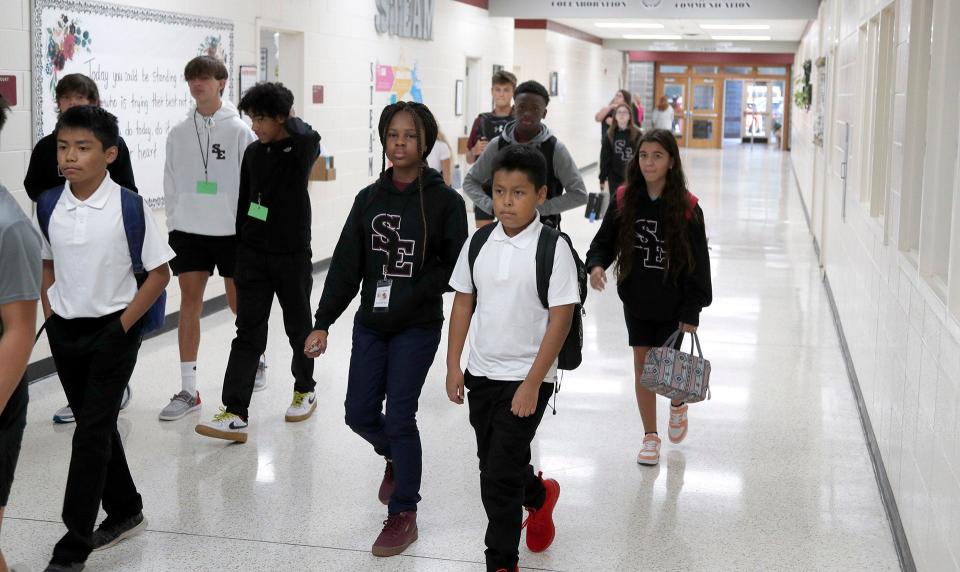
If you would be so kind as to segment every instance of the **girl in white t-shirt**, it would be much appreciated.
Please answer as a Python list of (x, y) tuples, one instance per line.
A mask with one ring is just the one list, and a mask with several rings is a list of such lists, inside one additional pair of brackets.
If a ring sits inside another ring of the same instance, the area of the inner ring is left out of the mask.
[(444, 181), (448, 186), (452, 186), (452, 164), (453, 162), (451, 149), (443, 132), (438, 132), (437, 140), (432, 150), (426, 160), (429, 167), (441, 173)]

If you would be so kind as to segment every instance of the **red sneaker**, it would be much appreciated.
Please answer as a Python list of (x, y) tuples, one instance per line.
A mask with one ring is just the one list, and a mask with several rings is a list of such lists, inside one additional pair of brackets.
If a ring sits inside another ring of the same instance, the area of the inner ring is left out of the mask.
[[(511, 572), (504, 568), (500, 568), (495, 572)], [(518, 565), (513, 568), (514, 572), (519, 572), (519, 567)]]
[(418, 538), (418, 533), (415, 510), (390, 515), (384, 523), (384, 527), (374, 544), (372, 548), (373, 555), (380, 557), (388, 557), (400, 554)]
[(524, 525), (527, 530), (526, 543), (529, 550), (536, 553), (545, 551), (553, 542), (555, 535), (555, 527), (552, 515), (560, 494), (560, 488), (558, 482), (553, 479), (542, 479), (542, 472), (537, 474), (541, 479), (546, 492), (545, 502), (540, 509), (527, 508), (529, 515)]
[(384, 505), (388, 505), (395, 488), (393, 466), (392, 461), (387, 460), (383, 478), (380, 486), (378, 495), (380, 502)]

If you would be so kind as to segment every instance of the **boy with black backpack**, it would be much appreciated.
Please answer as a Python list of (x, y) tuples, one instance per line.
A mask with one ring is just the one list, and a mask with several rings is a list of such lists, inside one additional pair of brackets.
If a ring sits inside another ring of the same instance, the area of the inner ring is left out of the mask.
[[(571, 369), (578, 365), (582, 336), (579, 320), (571, 329), (586, 293), (586, 274), (566, 235), (541, 223), (536, 211), (547, 199), (547, 167), (543, 154), (528, 145), (512, 145), (499, 152), (493, 163), (493, 210), (500, 223), (481, 228), (462, 249), (450, 283), (456, 293), (450, 322), (446, 388), (449, 400), (462, 405), (466, 386), (471, 422), (477, 436), (482, 501), (489, 520), (485, 538), (487, 571), (516, 570), (523, 506), (528, 512), (526, 544), (532, 552), (543, 552), (553, 543), (555, 531), (552, 515), (561, 490), (556, 480), (534, 475), (530, 447), (557, 380), (558, 356), (573, 363), (558, 365)], [(461, 370), (461, 359), (469, 328), (471, 344), (467, 372)]]
[(463, 189), (476, 207), (487, 213), (493, 213), (493, 204), (488, 191), (491, 185), (494, 159), (502, 148), (515, 144), (530, 146), (539, 150), (545, 158), (547, 171), (546, 178), (547, 193), (545, 202), (538, 207), (542, 222), (554, 228), (559, 228), (561, 212), (585, 205), (588, 197), (584, 182), (570, 153), (542, 122), (546, 115), (550, 97), (545, 87), (536, 81), (525, 81), (514, 90), (514, 121), (508, 124), (500, 135), (493, 139), (465, 177)]
[[(111, 180), (107, 168), (117, 157), (119, 136), (118, 119), (100, 107), (78, 106), (60, 115), (56, 129), (58, 164), (67, 182), (38, 196), (37, 220), (45, 239), (42, 244), (43, 269), (41, 294), (51, 352), (62, 385), (76, 419), (62, 514), (67, 532), (55, 546), (49, 570), (81, 570), (91, 551), (107, 548), (145, 529), (142, 500), (130, 473), (117, 425), (122, 395), (135, 368), (143, 333), (163, 321), (163, 291), (169, 280), (168, 262), (174, 254), (141, 197)], [(107, 515), (95, 532), (94, 527), (101, 503)]]

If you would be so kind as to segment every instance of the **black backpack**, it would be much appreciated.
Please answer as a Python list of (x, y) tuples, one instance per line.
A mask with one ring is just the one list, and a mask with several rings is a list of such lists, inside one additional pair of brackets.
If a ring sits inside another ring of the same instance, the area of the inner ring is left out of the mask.
[[(538, 297), (544, 308), (549, 309), (548, 296), (549, 283), (553, 268), (554, 257), (557, 243), (561, 238), (567, 242), (574, 259), (577, 270), (580, 302), (575, 309), (570, 330), (559, 353), (557, 367), (561, 370), (575, 370), (582, 362), (584, 305), (587, 295), (587, 272), (584, 264), (574, 247), (568, 235), (544, 224), (539, 237), (536, 253), (536, 276)], [(471, 238), (468, 254), (468, 260), (472, 279), (474, 264), (482, 248), (497, 225), (490, 224), (477, 231)]]

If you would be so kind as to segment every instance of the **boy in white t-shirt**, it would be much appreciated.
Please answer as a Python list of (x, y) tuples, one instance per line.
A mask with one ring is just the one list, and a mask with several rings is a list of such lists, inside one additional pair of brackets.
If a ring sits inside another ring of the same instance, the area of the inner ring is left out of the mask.
[[(570, 329), (575, 305), (580, 302), (576, 265), (569, 245), (560, 238), (557, 243), (547, 296), (549, 310), (542, 306), (537, 290), (536, 251), (543, 227), (536, 208), (546, 200), (547, 165), (543, 156), (534, 146), (512, 145), (503, 149), (494, 160), (492, 200), (498, 224), (478, 231), (489, 235), (470, 269), (470, 241), (465, 244), (450, 281), (451, 287), (457, 292), (450, 321), (446, 387), (449, 400), (462, 405), (466, 385), (471, 422), (476, 432), (481, 475), (481, 497), (489, 520), (485, 538), (487, 570), (516, 570), (522, 522), (522, 507), (531, 512), (527, 522), (527, 548), (540, 553), (551, 545), (555, 532), (552, 516), (560, 491), (557, 481), (534, 476), (530, 447), (556, 381), (557, 357)], [(461, 370), (461, 358), (469, 328), (471, 345), (467, 372)]]
[[(174, 256), (147, 206), (143, 205), (141, 262), (148, 275), (138, 288), (131, 255), (122, 204), (144, 200), (111, 180), (106, 168), (118, 155), (119, 130), (116, 117), (100, 107), (77, 106), (60, 115), (56, 130), (58, 164), (66, 179), (65, 187), (47, 190), (38, 198), (38, 216), (44, 204), (45, 217), (38, 217), (45, 238), (42, 244), (43, 271), (41, 291), (48, 341), (60, 380), (76, 421), (62, 514), (67, 531), (54, 548), (49, 570), (81, 570), (91, 551), (109, 547), (145, 529), (142, 500), (130, 473), (117, 425), (122, 395), (136, 366), (144, 317), (169, 282), (168, 262)], [(101, 503), (107, 516), (95, 532), (94, 527)]]

